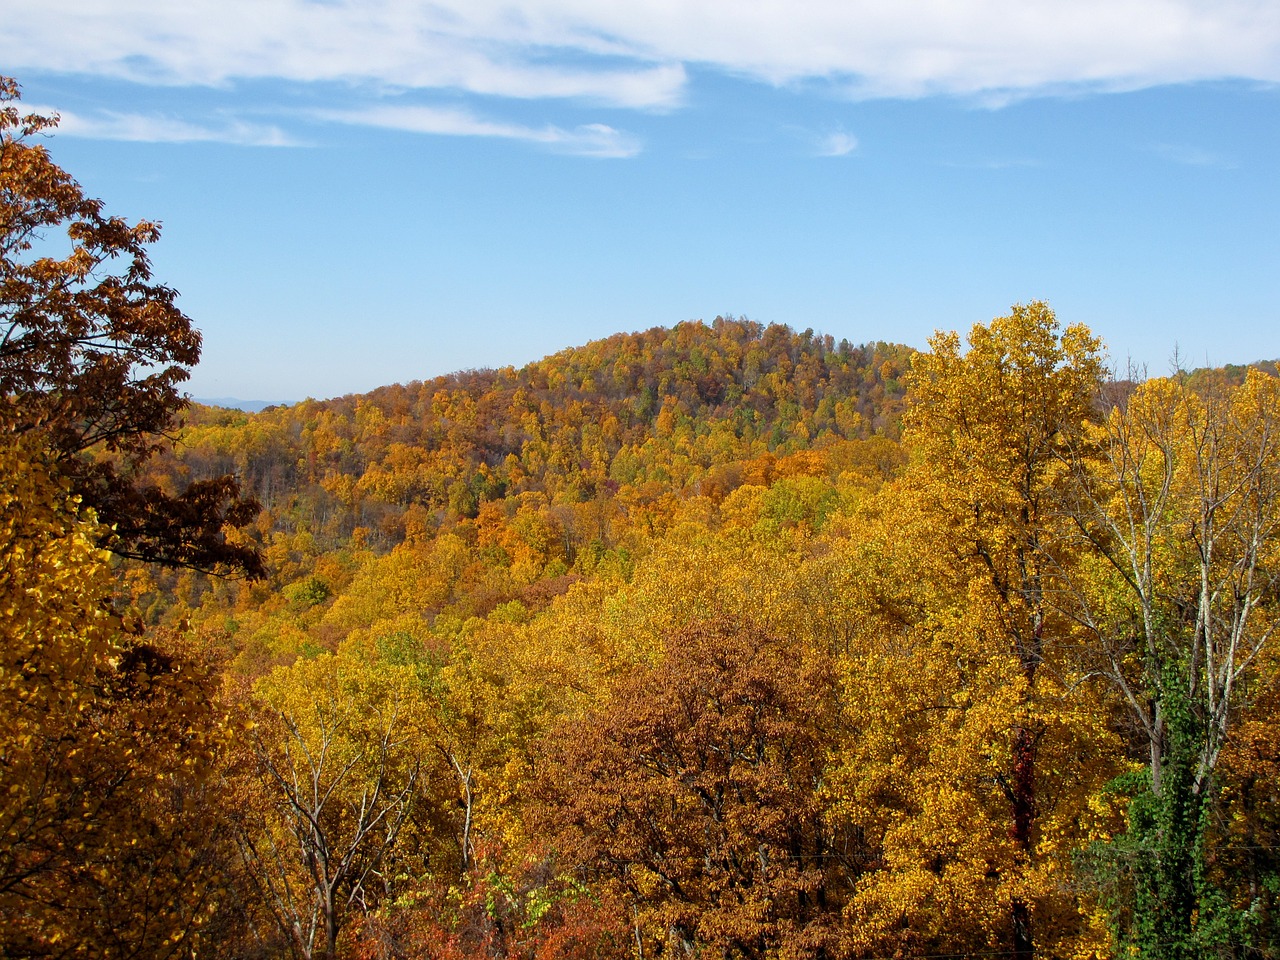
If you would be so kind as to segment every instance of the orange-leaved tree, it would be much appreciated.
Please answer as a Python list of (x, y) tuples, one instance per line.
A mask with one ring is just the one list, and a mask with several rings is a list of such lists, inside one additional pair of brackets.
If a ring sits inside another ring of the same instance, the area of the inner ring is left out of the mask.
[(169, 564), (259, 576), (265, 572), (256, 549), (227, 537), (225, 527), (245, 524), (257, 514), (257, 502), (240, 497), (238, 483), (232, 476), (210, 477), (193, 483), (176, 496), (142, 480), (139, 470), (145, 461), (165, 445), (186, 400), (177, 390), (200, 356), (200, 335), (176, 304), (176, 290), (153, 281), (147, 247), (159, 238), (159, 226), (105, 215), (101, 201), (85, 197), (81, 185), (52, 161), (38, 135), (55, 127), (57, 119), (18, 111), (18, 84), (0, 76), (0, 401), (0, 416), (16, 432), (38, 432), (79, 496), (98, 511), (103, 543), (119, 555)]

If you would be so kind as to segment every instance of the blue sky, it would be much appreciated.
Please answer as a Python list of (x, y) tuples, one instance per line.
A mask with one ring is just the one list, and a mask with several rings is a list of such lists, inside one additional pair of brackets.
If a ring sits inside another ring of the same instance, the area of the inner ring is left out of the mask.
[(205, 355), (188, 386), (193, 395), (270, 399), (333, 396), (465, 368), (518, 364), (610, 333), (732, 313), (862, 341), (882, 338), (922, 346), (934, 328), (963, 329), (1029, 299), (1048, 299), (1063, 321), (1089, 323), (1121, 364), (1129, 358), (1164, 373), (1176, 348), (1190, 365), (1280, 357), (1280, 5), (1271, 0), (1053, 0), (636, 0), (608, 5), (595, 0), (183, 0), (0, 0), (0, 69), (21, 81), (27, 106), (59, 110), (63, 123), (49, 144), (55, 158), (116, 213), (164, 222), (154, 266), (205, 334)]

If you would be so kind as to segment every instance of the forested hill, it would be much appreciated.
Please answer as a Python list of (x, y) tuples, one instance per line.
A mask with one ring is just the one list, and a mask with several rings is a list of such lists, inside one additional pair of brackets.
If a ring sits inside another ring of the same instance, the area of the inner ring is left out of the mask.
[[(898, 438), (910, 348), (881, 342), (858, 346), (781, 326), (719, 319), (610, 337), (516, 368), (464, 372), (327, 401), (307, 401), (254, 414), (193, 405), (175, 451), (152, 462), (153, 477), (166, 487), (235, 472), (264, 508), (257, 522), (236, 535), (261, 549), (271, 575), (263, 584), (223, 582), (186, 571), (155, 570), (129, 579), (130, 603), (147, 622), (188, 620), (216, 630), (209, 644), (230, 654), (250, 675), (307, 651), (334, 647), (356, 625), (368, 626), (411, 606), (423, 626), (464, 621), (513, 602), (535, 612), (580, 580), (611, 573), (624, 577), (662, 534), (692, 512), (705, 522), (741, 487), (770, 492), (779, 522), (819, 526), (846, 490), (875, 488), (905, 460)], [(433, 567), (437, 573), (402, 578), (406, 604), (345, 595), (390, 578), (397, 564)], [(355, 620), (341, 612), (363, 602), (369, 609)]]
[(694, 322), (613, 337), (561, 352), (518, 369), (469, 371), (328, 401), (312, 401), (253, 415), (194, 405), (178, 451), (181, 471), (195, 478), (235, 471), (275, 516), (288, 515), (329, 539), (359, 534), (366, 542), (389, 546), (402, 539), (405, 513), (436, 524), (446, 517), (474, 517), (483, 503), (536, 492), (556, 503), (581, 503), (654, 481), (674, 492), (693, 487), (722, 495), (742, 482), (738, 464), (768, 455), (779, 457), (845, 440), (896, 437), (904, 393), (899, 379), (910, 365), (911, 349), (881, 342), (858, 346), (776, 325), (718, 318), (710, 325)]

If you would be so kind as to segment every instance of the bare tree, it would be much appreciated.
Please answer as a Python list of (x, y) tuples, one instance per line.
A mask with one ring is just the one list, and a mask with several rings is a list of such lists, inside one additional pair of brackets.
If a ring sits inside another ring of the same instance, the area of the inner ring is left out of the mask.
[(241, 830), (241, 848), (263, 900), (298, 958), (333, 957), (341, 927), (352, 909), (367, 909), (378, 901), (388, 886), (383, 873), (423, 787), (419, 734), (420, 711), (410, 676), (329, 655), (275, 673), (258, 687), (265, 704), (252, 743), (256, 767), (255, 786), (268, 801)]

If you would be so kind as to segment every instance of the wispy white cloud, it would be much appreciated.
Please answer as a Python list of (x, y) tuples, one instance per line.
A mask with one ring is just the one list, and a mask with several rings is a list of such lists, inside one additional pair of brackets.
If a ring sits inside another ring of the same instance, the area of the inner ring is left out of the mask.
[(844, 157), (854, 152), (858, 146), (857, 138), (845, 132), (838, 131), (829, 134), (822, 138), (818, 146), (817, 155), (823, 157)]
[(1236, 163), (1227, 157), (1209, 150), (1184, 144), (1164, 144), (1155, 144), (1152, 149), (1157, 155), (1171, 162), (1187, 166), (1208, 167), (1223, 169), (1235, 169)]
[(319, 111), (314, 115), (319, 119), (343, 123), (392, 129), (425, 134), (500, 138), (535, 143), (563, 153), (602, 158), (630, 158), (641, 151), (641, 143), (631, 135), (604, 124), (590, 124), (567, 129), (551, 125), (535, 127), (482, 118), (466, 110), (425, 106), (382, 105), (368, 109)]
[(630, 0), (626, 3), (573, 0), (165, 0), (45, 0), (41, 3), (9, 4), (0, 43), (0, 61), (10, 70), (35, 69), (111, 75), (145, 81), (182, 84), (217, 84), (238, 79), (327, 80), (527, 98), (575, 98), (629, 108), (668, 110), (683, 102), (687, 64), (778, 84), (818, 80), (834, 84), (859, 97), (972, 96), (993, 104), (1041, 92), (1065, 89), (1110, 90), (1229, 77), (1280, 83), (1280, 5), (1271, 0), (871, 0), (808, 0), (801, 4), (772, 0)]
[(684, 66), (669, 59), (615, 55), (617, 45), (547, 23), (547, 11), (450, 0), (438, 4), (409, 0), (189, 0), (177, 4), (162, 0), (49, 0), (37, 7), (6, 11), (6, 28), (0, 36), (0, 62), (13, 72), (24, 68), (104, 75), (148, 83), (217, 85), (236, 80), (343, 81), (413, 89), (448, 89), (523, 99), (570, 98), (628, 108), (664, 110), (680, 105), (686, 78)]
[(59, 117), (57, 130), (60, 135), (94, 139), (165, 143), (214, 142), (250, 146), (294, 146), (298, 143), (277, 126), (249, 123), (235, 119), (212, 125), (205, 125), (167, 116), (105, 111), (92, 116), (23, 103), (23, 110)]

